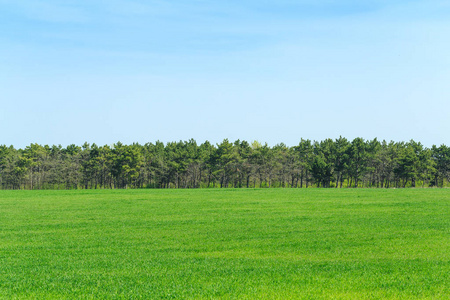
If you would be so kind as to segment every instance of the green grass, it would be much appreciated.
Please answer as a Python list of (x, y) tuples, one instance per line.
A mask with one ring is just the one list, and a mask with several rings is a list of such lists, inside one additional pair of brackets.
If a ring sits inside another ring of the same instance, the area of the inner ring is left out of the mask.
[(99, 190), (77, 191), (0, 191), (0, 298), (65, 299), (148, 298), (243, 299), (448, 299), (450, 295), (450, 189), (342, 189), (280, 189), (234, 190), (204, 189), (200, 190)]

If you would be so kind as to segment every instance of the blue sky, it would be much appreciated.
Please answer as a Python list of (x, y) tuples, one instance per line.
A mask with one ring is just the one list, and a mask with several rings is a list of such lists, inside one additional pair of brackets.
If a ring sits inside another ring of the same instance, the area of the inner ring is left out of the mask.
[(87, 142), (101, 144), (188, 140), (219, 142), (225, 138), (296, 145), (301, 137), (317, 140), (342, 136), (352, 139), (357, 137), (404, 141), (414, 139), (428, 146), (435, 144), (450, 144), (450, 2), (433, 0), (425, 1), (311, 1), (239, 1), (177, 0), (167, 1), (79, 0), (75, 1), (33, 0), (12, 1), (0, 0), (0, 143), (23, 148), (31, 143), (69, 145)]

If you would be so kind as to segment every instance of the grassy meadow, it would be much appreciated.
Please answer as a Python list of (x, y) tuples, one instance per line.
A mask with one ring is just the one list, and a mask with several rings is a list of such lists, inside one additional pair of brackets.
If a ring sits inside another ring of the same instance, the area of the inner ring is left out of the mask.
[(118, 299), (185, 299), (428, 299), (449, 299), (450, 292), (450, 189), (203, 189), (199, 190), (85, 190), (63, 191), (0, 191), (0, 298), (5, 299)]

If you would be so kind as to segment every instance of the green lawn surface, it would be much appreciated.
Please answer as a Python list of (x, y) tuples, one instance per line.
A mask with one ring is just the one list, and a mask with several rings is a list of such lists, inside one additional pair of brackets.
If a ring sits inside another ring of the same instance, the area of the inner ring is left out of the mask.
[(450, 299), (450, 189), (203, 189), (198, 190), (84, 190), (62, 191), (0, 191), (0, 299), (277, 299)]

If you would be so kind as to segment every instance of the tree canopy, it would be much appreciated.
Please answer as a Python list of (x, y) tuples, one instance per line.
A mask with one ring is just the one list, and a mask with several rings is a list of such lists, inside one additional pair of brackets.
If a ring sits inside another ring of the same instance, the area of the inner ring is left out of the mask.
[(283, 187), (298, 188), (317, 187), (334, 188), (353, 187), (376, 187), (380, 188), (399, 187), (446, 187), (450, 181), (450, 148), (445, 145), (425, 147), (419, 142), (392, 142), (356, 138), (350, 141), (343, 137), (333, 140), (313, 141), (301, 139), (298, 145), (290, 147), (282, 143), (271, 147), (256, 141), (250, 142), (237, 140), (233, 143), (227, 139), (215, 145), (207, 141), (199, 145), (195, 140), (164, 143), (158, 141), (153, 143), (125, 145), (119, 142), (115, 144), (101, 146), (85, 143), (81, 147), (73, 144), (66, 147), (32, 144), (22, 149), (17, 149), (12, 146), (0, 145), (0, 188), (5, 189), (85, 189), (108, 188), (198, 188), (217, 187), (226, 188)]

